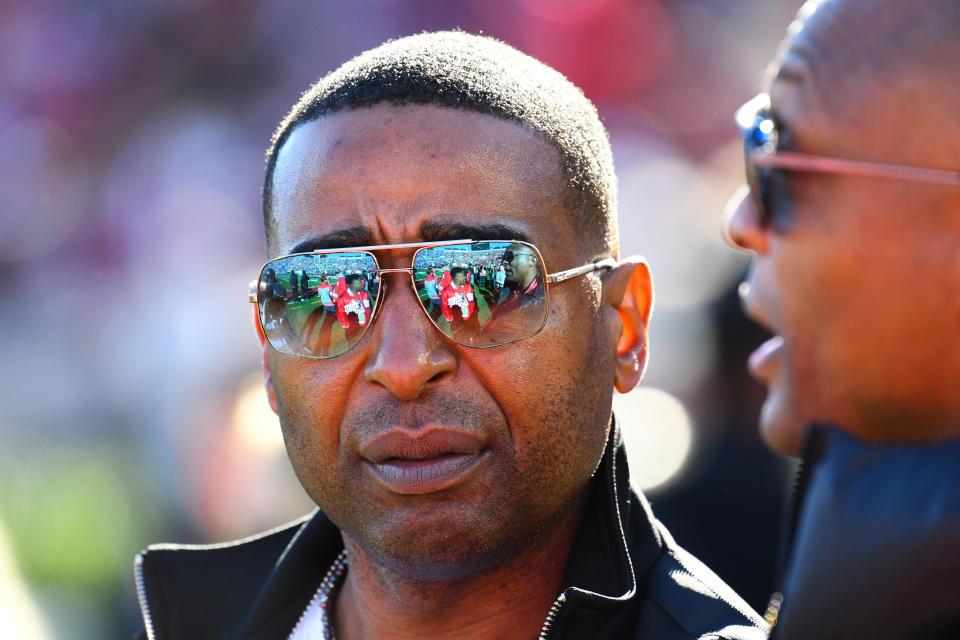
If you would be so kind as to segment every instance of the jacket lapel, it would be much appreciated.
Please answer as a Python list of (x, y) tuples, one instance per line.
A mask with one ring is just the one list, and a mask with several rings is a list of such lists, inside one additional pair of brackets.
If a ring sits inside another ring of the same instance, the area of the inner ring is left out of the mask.
[(287, 639), (319, 585), (320, 581), (343, 547), (342, 539), (338, 529), (318, 510), (312, 519), (303, 524), (278, 560), (272, 572), (260, 592), (244, 624), (240, 638), (245, 640)]

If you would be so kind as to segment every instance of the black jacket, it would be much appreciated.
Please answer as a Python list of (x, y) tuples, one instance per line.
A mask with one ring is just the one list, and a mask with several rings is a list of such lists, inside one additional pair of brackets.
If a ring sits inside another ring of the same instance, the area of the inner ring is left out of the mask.
[(816, 426), (808, 434), (803, 454), (792, 557), (784, 580), (784, 600), (780, 619), (770, 637), (780, 640), (862, 640), (960, 640), (960, 439), (925, 445), (871, 445), (837, 428)]
[[(610, 441), (596, 476), (584, 520), (565, 569), (563, 591), (554, 606), (543, 637), (569, 640), (587, 638), (626, 640), (723, 639), (765, 639), (765, 625), (756, 613), (708, 568), (677, 545), (660, 522), (653, 517), (645, 497), (629, 488), (626, 457), (618, 430), (612, 428)], [(320, 511), (284, 527), (232, 543), (203, 546), (154, 545), (136, 559), (137, 586), (145, 621), (151, 640), (216, 638), (287, 639), (325, 572), (343, 547), (339, 531)]]

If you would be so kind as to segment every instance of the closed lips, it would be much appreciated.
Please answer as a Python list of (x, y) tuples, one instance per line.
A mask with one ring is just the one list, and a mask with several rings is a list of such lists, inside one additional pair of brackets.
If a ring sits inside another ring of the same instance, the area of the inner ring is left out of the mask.
[(373, 463), (381, 463), (391, 459), (410, 460), (423, 460), (451, 454), (468, 455), (478, 454), (484, 447), (484, 440), (473, 434), (445, 429), (429, 429), (425, 431), (418, 429), (415, 433), (404, 429), (395, 428), (373, 438), (367, 442), (362, 444), (359, 450), (361, 457)]
[(484, 459), (485, 441), (473, 434), (443, 429), (431, 429), (411, 433), (403, 429), (393, 429), (374, 438), (360, 448), (361, 456), (368, 462), (367, 467), (378, 482), (391, 493), (402, 495), (411, 495), (433, 493), (447, 489), (463, 481)]

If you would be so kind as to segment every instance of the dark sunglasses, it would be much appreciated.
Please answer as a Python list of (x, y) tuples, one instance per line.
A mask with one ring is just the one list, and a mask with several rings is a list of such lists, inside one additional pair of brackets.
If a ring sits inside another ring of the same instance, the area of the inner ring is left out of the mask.
[(525, 255), (529, 256), (533, 254), (524, 252), (515, 253), (511, 250), (508, 250), (503, 253), (502, 262), (508, 263), (512, 263), (516, 257)]
[[(478, 348), (496, 347), (532, 337), (541, 331), (546, 321), (547, 285), (617, 266), (613, 258), (546, 275), (542, 257), (535, 245), (520, 241), (489, 241), (457, 240), (444, 242), (380, 245), (324, 250), (283, 256), (267, 262), (252, 285), (248, 300), (258, 305), (258, 322), (271, 347), (285, 354), (322, 359), (343, 355), (358, 344), (374, 322), (386, 290), (382, 274), (408, 272), (422, 310), (441, 333), (458, 344)], [(374, 251), (415, 249), (411, 267), (380, 269)], [(517, 254), (535, 257), (523, 268), (509, 265)]]
[(960, 186), (960, 172), (904, 165), (845, 159), (796, 152), (778, 151), (779, 133), (776, 121), (770, 111), (770, 96), (764, 92), (737, 109), (735, 120), (743, 135), (747, 182), (761, 225), (768, 225), (785, 190), (785, 171), (797, 171), (904, 180), (956, 186)]

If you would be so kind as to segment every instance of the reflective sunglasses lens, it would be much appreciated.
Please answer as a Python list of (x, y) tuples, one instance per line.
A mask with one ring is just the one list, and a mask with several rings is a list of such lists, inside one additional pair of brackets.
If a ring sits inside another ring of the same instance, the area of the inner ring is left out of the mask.
[(744, 143), (745, 175), (751, 198), (760, 223), (764, 226), (767, 217), (764, 194), (764, 176), (754, 161), (753, 154), (762, 144), (759, 128), (760, 118), (756, 114), (752, 127), (742, 129)]
[(751, 198), (757, 213), (757, 218), (761, 227), (772, 225), (776, 228), (785, 228), (789, 220), (789, 199), (787, 195), (787, 172), (781, 168), (755, 165), (748, 147), (746, 151), (746, 176)]
[(477, 242), (471, 244), (434, 247), (419, 250), (414, 259), (414, 282), (422, 304), (434, 324), (446, 335), (459, 344), (475, 347), (493, 347), (529, 337), (539, 332), (546, 318), (546, 286), (542, 262), (537, 251), (529, 244), (518, 242)]
[(380, 288), (376, 262), (372, 254), (365, 252), (298, 254), (271, 261), (262, 270), (258, 285), (258, 303), (261, 325), (271, 346), (282, 353), (319, 358), (329, 358), (345, 353), (358, 343), (370, 325)]
[[(753, 125), (743, 128), (746, 177), (753, 203), (756, 209), (760, 225), (765, 226), (778, 223), (787, 215), (785, 208), (788, 200), (783, 197), (786, 189), (786, 171), (775, 167), (757, 165), (754, 155), (758, 150), (764, 149), (766, 153), (775, 152), (779, 137), (775, 122), (764, 107), (753, 114)], [(774, 216), (778, 216), (778, 220), (774, 220)]]
[(767, 222), (768, 218), (767, 209), (767, 199), (765, 195), (767, 191), (766, 184), (766, 170), (758, 168), (752, 158), (751, 150), (748, 146), (745, 150), (746, 177), (751, 199), (756, 210), (759, 222), (763, 227)]

